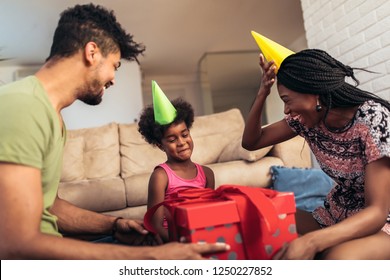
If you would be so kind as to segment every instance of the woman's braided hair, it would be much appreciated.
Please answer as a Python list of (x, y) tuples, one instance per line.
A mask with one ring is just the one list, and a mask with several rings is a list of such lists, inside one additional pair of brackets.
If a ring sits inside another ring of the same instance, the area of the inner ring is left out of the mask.
[[(373, 100), (385, 106), (390, 110), (390, 103), (374, 94), (357, 88), (359, 83), (354, 74), (354, 69), (370, 72), (366, 70), (358, 68), (353, 68), (345, 65), (332, 57), (324, 51), (316, 49), (307, 49), (289, 56), (283, 61), (277, 74), (277, 81), (289, 89), (300, 93), (309, 94), (314, 94), (319, 95), (320, 102), (327, 107), (327, 112), (332, 108), (339, 108), (352, 107), (363, 104), (366, 100)], [(346, 77), (352, 78), (355, 83), (355, 87), (345, 81)]]

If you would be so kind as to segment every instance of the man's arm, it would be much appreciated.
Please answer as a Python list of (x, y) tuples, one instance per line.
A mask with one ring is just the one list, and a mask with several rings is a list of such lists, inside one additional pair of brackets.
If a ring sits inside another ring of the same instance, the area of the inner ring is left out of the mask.
[[(227, 250), (229, 248), (223, 244), (185, 244), (171, 243), (163, 246), (147, 247), (135, 247), (93, 243), (67, 238), (63, 238), (41, 233), (40, 226), (43, 204), (40, 169), (14, 164), (0, 163), (0, 237), (0, 259), (7, 259), (197, 259), (201, 258), (201, 254)], [(109, 228), (110, 218), (105, 218), (99, 222), (100, 230)], [(72, 223), (62, 223), (63, 227), (70, 228)], [(62, 209), (67, 209), (64, 203)], [(62, 207), (58, 203), (55, 207)]]
[(99, 246), (80, 241), (52, 236), (47, 234), (41, 233), (40, 226), (43, 205), (43, 201), (40, 170), (35, 168), (16, 164), (0, 163), (0, 203), (1, 207), (0, 216), (0, 237), (2, 241), (0, 247), (1, 259), (48, 259), (101, 258), (106, 254), (104, 246)]
[(84, 234), (101, 235), (108, 235), (112, 233), (112, 231), (116, 217), (104, 215), (91, 211), (79, 208), (68, 202), (62, 199), (57, 196), (56, 200), (50, 210), (50, 212), (58, 217), (58, 221), (57, 222), (60, 232), (67, 235), (80, 235)]
[(121, 242), (130, 245), (138, 246), (139, 245), (154, 245), (161, 244), (160, 237), (149, 234), (143, 225), (143, 221), (123, 218), (118, 219), (117, 217), (102, 214), (80, 208), (62, 199), (57, 196), (53, 206), (51, 207), (50, 212), (58, 217), (57, 223), (61, 233), (66, 236), (89, 240), (94, 238), (96, 239), (100, 235), (109, 235), (114, 234), (114, 227), (115, 229), (115, 238)]

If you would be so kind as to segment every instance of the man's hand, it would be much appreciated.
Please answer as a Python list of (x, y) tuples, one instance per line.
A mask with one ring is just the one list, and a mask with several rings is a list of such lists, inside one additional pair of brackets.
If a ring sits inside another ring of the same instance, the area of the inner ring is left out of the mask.
[(207, 254), (221, 252), (229, 250), (230, 246), (224, 243), (216, 243), (212, 244), (208, 243), (185, 243), (171, 242), (164, 245), (160, 246), (154, 248), (155, 251), (154, 255), (155, 259), (168, 260), (197, 260), (206, 259), (201, 255)]
[(130, 245), (135, 246), (150, 246), (161, 245), (162, 241), (160, 237), (156, 235), (149, 233), (144, 227), (142, 221), (137, 220), (123, 219), (119, 219), (116, 223), (116, 228), (115, 237), (119, 242)]

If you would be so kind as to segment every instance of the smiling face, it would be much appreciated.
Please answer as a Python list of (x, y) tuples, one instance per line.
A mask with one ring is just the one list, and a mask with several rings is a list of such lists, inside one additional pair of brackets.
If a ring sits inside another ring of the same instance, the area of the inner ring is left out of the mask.
[(322, 117), (322, 113), (317, 112), (316, 108), (318, 96), (313, 94), (302, 94), (291, 90), (280, 84), (277, 85), (280, 98), (281, 98), (284, 103), (284, 113), (293, 116), (301, 116), (301, 122), (310, 128), (314, 126), (319, 123)]
[(168, 129), (166, 130), (162, 139), (160, 148), (167, 154), (168, 161), (173, 161), (177, 162), (178, 161), (182, 162), (185, 161), (190, 160), (192, 154), (193, 148), (193, 141), (189, 130), (184, 121), (179, 123), (170, 125)]
[(91, 68), (91, 72), (84, 86), (78, 89), (77, 92), (78, 99), (89, 105), (96, 105), (101, 103), (102, 99), (105, 89), (107, 89), (115, 83), (115, 72), (120, 66), (120, 52), (116, 52), (107, 55), (107, 57), (100, 56), (100, 61), (97, 62), (97, 65)]

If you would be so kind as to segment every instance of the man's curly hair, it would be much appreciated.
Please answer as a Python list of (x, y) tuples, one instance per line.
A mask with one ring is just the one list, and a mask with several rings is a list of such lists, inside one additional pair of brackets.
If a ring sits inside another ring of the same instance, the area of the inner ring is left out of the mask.
[(161, 125), (155, 122), (153, 105), (150, 105), (144, 108), (140, 115), (140, 120), (138, 124), (138, 130), (146, 141), (154, 146), (158, 146), (161, 142), (164, 136), (166, 130), (173, 124), (178, 124), (184, 121), (188, 129), (191, 128), (194, 121), (194, 111), (192, 106), (187, 102), (181, 98), (178, 98), (170, 102), (177, 109), (177, 115), (175, 119), (172, 123), (165, 125)]
[(75, 54), (89, 42), (94, 42), (98, 45), (104, 57), (111, 53), (118, 51), (121, 53), (121, 58), (131, 61), (134, 60), (138, 62), (137, 56), (145, 51), (144, 46), (133, 41), (133, 36), (125, 31), (117, 21), (113, 11), (109, 11), (104, 7), (92, 4), (77, 5), (62, 12), (57, 27), (55, 31), (51, 48), (50, 54), (46, 61), (55, 57), (69, 57)]

